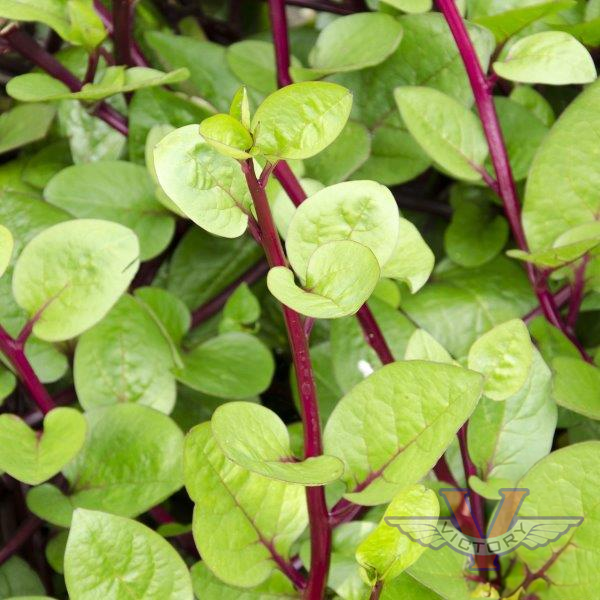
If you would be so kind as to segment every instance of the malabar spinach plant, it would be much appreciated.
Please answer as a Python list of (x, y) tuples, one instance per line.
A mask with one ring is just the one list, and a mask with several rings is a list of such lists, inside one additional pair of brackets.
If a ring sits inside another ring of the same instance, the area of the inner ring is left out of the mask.
[[(595, 82), (600, 32), (600, 3), (596, 0), (377, 0), (200, 0), (196, 3), (156, 0), (0, 0), (0, 71), (4, 88), (0, 126), (0, 471), (0, 598), (95, 600), (447, 599), (580, 600), (595, 598), (600, 580), (600, 426), (600, 86)], [(476, 541), (508, 531), (520, 516), (546, 525), (507, 552), (457, 552), (448, 541), (459, 535)], [(451, 530), (447, 539), (409, 534), (392, 523), (438, 518)], [(509, 491), (519, 489), (523, 503), (506, 509)]]

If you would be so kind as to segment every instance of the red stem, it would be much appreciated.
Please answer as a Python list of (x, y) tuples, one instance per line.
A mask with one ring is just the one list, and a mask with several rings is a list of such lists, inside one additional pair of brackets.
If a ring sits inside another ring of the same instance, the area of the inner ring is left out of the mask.
[(10, 538), (4, 547), (0, 549), (0, 565), (4, 564), (9, 559), (18, 552), (21, 547), (28, 541), (35, 532), (39, 529), (43, 522), (37, 517), (32, 515), (25, 520), (17, 530), (14, 535)]
[(326, 12), (343, 15), (347, 15), (362, 11), (357, 10), (340, 3), (334, 2), (329, 2), (325, 0), (286, 0), (286, 4), (299, 7), (313, 9), (311, 10)]
[[(81, 91), (82, 85), (81, 81), (52, 55), (38, 45), (34, 39), (17, 26), (6, 29), (1, 36), (7, 41), (11, 48), (53, 77), (63, 83), (73, 92)], [(107, 104), (101, 101), (93, 113), (125, 136), (128, 132), (126, 118)]]
[(587, 253), (575, 270), (575, 276), (574, 281), (571, 287), (572, 291), (569, 304), (569, 309), (566, 321), (566, 324), (570, 331), (574, 336), (574, 330), (579, 314), (584, 293), (585, 283), (585, 273), (589, 260), (589, 256)]
[(289, 71), (290, 65), (290, 56), (286, 14), (284, 0), (268, 0), (269, 11), (272, 28), (273, 39), (275, 50), (275, 56), (277, 68), (277, 79), (278, 87), (284, 87), (292, 83)]
[[(283, 304), (282, 306), (286, 327), (296, 374), (304, 431), (304, 449), (306, 458), (322, 455), (322, 445), (321, 430), (316, 391), (307, 340), (300, 315)], [(324, 595), (330, 561), (331, 543), (331, 531), (323, 486), (306, 488), (311, 540), (311, 561), (309, 578), (305, 593), (305, 599), (321, 599)], [(260, 183), (256, 177), (251, 159), (241, 164), (254, 204), (261, 233), (262, 244), (270, 267), (287, 266), (287, 261), (271, 213), (265, 189), (266, 182)]]
[(132, 37), (133, 2), (129, 0), (112, 0), (113, 33), (114, 51), (115, 60), (116, 64), (129, 66), (133, 65), (131, 53)]
[(20, 341), (13, 339), (4, 328), (0, 325), (0, 350), (6, 357), (12, 365), (21, 381), (40, 410), (45, 414), (55, 408), (55, 405), (47, 391), (35, 373), (24, 352), (24, 344)]
[[(521, 219), (521, 207), (512, 172), (506, 147), (494, 104), (492, 92), (488, 79), (482, 68), (462, 17), (457, 8), (454, 0), (436, 0), (436, 4), (444, 16), (454, 38), (467, 73), (486, 138), (497, 181), (497, 192), (503, 204), (505, 214), (517, 245), (522, 251), (529, 251)], [(544, 315), (549, 322), (561, 330), (578, 348), (584, 359), (591, 360), (579, 343), (569, 332), (563, 321), (547, 284), (547, 277), (542, 273), (538, 273), (531, 264), (526, 263), (527, 274)]]
[[(571, 286), (567, 285), (557, 291), (554, 295), (554, 302), (557, 307), (562, 307), (565, 303), (569, 301), (572, 291)], [(540, 316), (544, 316), (541, 308), (538, 304), (538, 306), (524, 316), (522, 320), (527, 323), (534, 319), (535, 317)]]
[(369, 600), (379, 600), (383, 587), (384, 582), (380, 580), (375, 585), (372, 589), (369, 598)]

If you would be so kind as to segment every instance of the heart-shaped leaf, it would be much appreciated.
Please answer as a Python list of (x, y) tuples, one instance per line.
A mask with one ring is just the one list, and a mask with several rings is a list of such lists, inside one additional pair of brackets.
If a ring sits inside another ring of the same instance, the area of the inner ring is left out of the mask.
[(15, 415), (7, 414), (0, 415), (0, 469), (5, 471), (18, 480), (31, 485), (37, 485), (49, 479), (57, 473), (79, 453), (85, 441), (87, 427), (85, 419), (79, 411), (65, 407), (58, 407), (49, 412), (44, 419), (43, 430), (40, 435), (30, 428), (25, 422)]

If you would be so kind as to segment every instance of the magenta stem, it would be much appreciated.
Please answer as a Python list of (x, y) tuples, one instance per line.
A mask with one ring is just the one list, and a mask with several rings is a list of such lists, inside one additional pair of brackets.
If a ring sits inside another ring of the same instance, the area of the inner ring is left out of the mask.
[(572, 292), (570, 298), (568, 314), (566, 320), (566, 324), (573, 336), (574, 334), (574, 330), (579, 314), (583, 298), (585, 285), (585, 273), (589, 260), (589, 256), (587, 253), (576, 268), (574, 281), (571, 287)]
[(17, 375), (41, 411), (45, 414), (55, 408), (55, 405), (47, 391), (35, 373), (24, 352), (24, 342), (13, 339), (4, 328), (0, 325), (0, 350), (6, 357), (14, 368)]
[[(554, 295), (554, 301), (555, 305), (559, 308), (566, 304), (569, 300), (572, 291), (571, 286), (567, 285), (557, 291)], [(523, 317), (522, 320), (527, 323), (539, 316), (543, 316), (543, 311), (539, 305), (532, 310)]]
[(42, 520), (37, 517), (32, 515), (25, 520), (17, 530), (14, 535), (10, 538), (4, 547), (0, 549), (0, 565), (4, 564), (9, 559), (19, 551), (20, 549), (42, 525)]
[[(283, 313), (296, 374), (304, 432), (304, 449), (306, 458), (322, 455), (321, 428), (316, 391), (312, 369), (307, 338), (305, 334), (301, 315), (282, 304)], [(331, 532), (323, 486), (306, 488), (311, 540), (311, 560), (309, 580), (305, 592), (305, 597), (311, 599), (323, 598), (329, 569), (331, 546)], [(261, 233), (262, 244), (270, 267), (287, 267), (287, 262), (279, 236), (273, 220), (265, 189), (266, 181), (260, 182), (255, 175), (253, 163), (251, 159), (241, 164), (254, 204)]]
[(129, 0), (112, 0), (113, 33), (114, 51), (115, 60), (116, 64), (130, 66), (133, 64), (131, 53), (132, 37), (133, 3)]
[(289, 41), (284, 0), (268, 0), (270, 17), (271, 21), (277, 71), (277, 79), (278, 87), (284, 87), (293, 83), (289, 73), (290, 63)]
[[(509, 160), (508, 154), (493, 99), (492, 88), (486, 75), (483, 70), (463, 19), (454, 0), (436, 0), (436, 4), (444, 16), (453, 36), (467, 73), (486, 138), (497, 181), (497, 192), (503, 204), (505, 214), (517, 245), (523, 251), (529, 251), (521, 219), (521, 207)], [(563, 321), (547, 284), (547, 277), (542, 273), (537, 272), (531, 264), (527, 262), (526, 271), (543, 313), (547, 320), (562, 331), (578, 348), (584, 359), (591, 359), (576, 339), (571, 335)]]
[(353, 7), (337, 2), (330, 2), (326, 0), (286, 0), (285, 4), (289, 5), (312, 9), (312, 10), (342, 15), (349, 15), (358, 12), (362, 12)]

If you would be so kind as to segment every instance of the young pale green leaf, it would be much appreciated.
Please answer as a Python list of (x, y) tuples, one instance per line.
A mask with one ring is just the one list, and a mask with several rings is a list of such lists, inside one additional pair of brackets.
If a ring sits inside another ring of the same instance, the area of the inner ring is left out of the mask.
[(134, 293), (135, 297), (142, 301), (146, 308), (154, 318), (159, 327), (174, 344), (178, 346), (190, 328), (191, 324), (191, 315), (185, 304), (177, 297), (166, 290), (156, 287), (144, 287), (136, 289)]
[(174, 364), (171, 345), (157, 322), (141, 302), (125, 294), (102, 321), (82, 335), (76, 347), (73, 368), (74, 383), (78, 399), (84, 409), (88, 410), (96, 407), (125, 402), (132, 402), (148, 406), (169, 414), (174, 407), (176, 395), (176, 383), (172, 371)]
[(411, 292), (415, 293), (425, 285), (434, 267), (435, 258), (433, 253), (423, 238), (415, 225), (406, 219), (400, 217), (398, 239), (392, 254), (383, 266), (381, 276), (391, 278), (402, 281), (407, 284)]
[(323, 455), (299, 461), (292, 455), (289, 436), (286, 426), (274, 412), (257, 404), (246, 402), (229, 402), (218, 407), (211, 420), (212, 433), (221, 450), (227, 458), (246, 469), (272, 479), (309, 486), (322, 485), (336, 480), (342, 475), (344, 468), (343, 463), (335, 457)]
[(571, 7), (575, 4), (573, 0), (553, 0), (549, 2), (545, 2), (537, 0), (530, 5), (525, 4), (521, 6), (517, 2), (514, 8), (499, 13), (479, 16), (473, 19), (474, 22), (488, 29), (494, 33), (497, 43), (502, 43), (515, 34), (521, 31), (533, 23), (545, 17), (566, 9)]
[(318, 247), (308, 261), (305, 285), (306, 291), (295, 284), (293, 271), (285, 267), (275, 267), (268, 272), (267, 283), (269, 290), (280, 302), (302, 314), (315, 318), (332, 319), (354, 314), (371, 295), (380, 277), (380, 269), (376, 257), (368, 247), (352, 240), (330, 242)]
[(554, 123), (556, 119), (555, 113), (551, 105), (542, 94), (535, 90), (532, 86), (524, 85), (517, 85), (510, 94), (510, 99), (526, 108), (531, 113), (541, 122), (547, 127), (551, 127)]
[(102, 512), (79, 509), (74, 513), (65, 553), (64, 565), (66, 586), (70, 596), (82, 600), (94, 600), (101, 598), (112, 600), (193, 600), (192, 582), (187, 566), (171, 544), (147, 526), (132, 520)]
[(305, 160), (306, 175), (326, 185), (332, 185), (347, 179), (368, 159), (371, 148), (371, 136), (369, 130), (361, 123), (349, 120), (337, 139), (317, 156)]
[(66, 528), (70, 527), (73, 512), (76, 507), (69, 496), (65, 495), (59, 488), (50, 483), (45, 483), (32, 488), (27, 492), (26, 503), (29, 510), (40, 518), (54, 525)]
[(297, 485), (292, 485), (269, 479), (241, 468), (225, 457), (212, 436), (210, 423), (204, 423), (192, 429), (186, 438), (184, 459), (186, 488), (195, 505), (193, 524), (193, 534), (199, 551), (207, 567), (225, 583), (245, 588), (256, 586), (266, 581), (283, 559), (288, 559), (291, 546), (307, 525), (307, 513), (304, 487)]
[(554, 372), (553, 387), (553, 397), (559, 405), (592, 419), (600, 420), (600, 368), (592, 364), (588, 364), (580, 359), (560, 356), (551, 363)]
[(229, 114), (242, 124), (245, 129), (249, 130), (251, 125), (251, 116), (248, 92), (245, 86), (241, 86), (233, 97), (230, 108)]
[(415, 13), (415, 14), (428, 12), (432, 8), (433, 0), (381, 0), (386, 4), (407, 13)]
[(447, 255), (454, 262), (465, 267), (477, 267), (490, 261), (500, 253), (508, 240), (509, 230), (507, 222), (496, 208), (479, 189), (465, 186), (454, 186), (451, 192), (450, 199), (453, 209), (451, 222), (444, 234), (444, 244)]
[(586, 48), (569, 33), (555, 31), (547, 31), (527, 36), (515, 42), (509, 49), (507, 54), (500, 61), (496, 61), (493, 66), (495, 72), (502, 78), (516, 82), (558, 85), (590, 83), (596, 79), (596, 69), (592, 58)]
[(69, 41), (75, 45), (81, 45), (89, 52), (93, 51), (100, 45), (107, 35), (107, 31), (100, 16), (95, 7), (93, 1), (87, 0), (68, 0), (66, 5), (69, 18), (71, 22), (71, 28), (69, 36)]
[(242, 283), (237, 287), (233, 293), (228, 299), (223, 309), (223, 316), (219, 326), (219, 333), (225, 333), (231, 331), (244, 331), (252, 327), (260, 317), (261, 311), (261, 307), (259, 301), (250, 290), (246, 283)]
[(479, 181), (481, 177), (481, 170), (488, 151), (487, 144), (480, 122), (475, 115), (456, 100), (432, 88), (406, 86), (395, 89), (394, 96), (404, 123), (412, 135), (425, 151), (441, 168), (457, 178), (469, 181)]
[(352, 101), (352, 96), (348, 89), (336, 84), (327, 82), (306, 82), (287, 86), (268, 96), (257, 109), (252, 119), (251, 130), (255, 141), (254, 152), (259, 153), (270, 159), (304, 159), (316, 155), (334, 141), (342, 131), (349, 117)]
[(238, 160), (251, 157), (247, 151), (252, 147), (253, 141), (251, 134), (240, 121), (228, 114), (219, 114), (206, 118), (200, 125), (200, 132), (204, 139), (223, 155), (231, 157)]
[(44, 418), (43, 432), (39, 435), (16, 415), (6, 414), (0, 415), (0, 469), (5, 471), (18, 480), (31, 485), (36, 485), (45, 481), (57, 473), (78, 454), (84, 443), (87, 429), (85, 419), (79, 411), (71, 408), (59, 407), (50, 411)]
[[(516, 550), (517, 555), (534, 574), (544, 567), (549, 585), (543, 592), (543, 600), (561, 600), (566, 597), (577, 598), (594, 597), (596, 587), (595, 583), (600, 569), (600, 551), (593, 542), (600, 534), (597, 492), (600, 482), (600, 442), (594, 441), (574, 445), (554, 452), (536, 464), (518, 483), (518, 487), (528, 489), (529, 493), (519, 510), (519, 516), (527, 518), (568, 518), (572, 528), (568, 528), (568, 522), (561, 525), (566, 535), (560, 536), (550, 531), (543, 544), (537, 545), (532, 549), (522, 545)], [(572, 526), (580, 521), (577, 527)]]
[(43, 73), (30, 73), (12, 78), (7, 85), (7, 92), (11, 97), (24, 102), (37, 102), (73, 99), (85, 101), (97, 101), (121, 93), (128, 93), (139, 89), (176, 83), (189, 78), (189, 73), (187, 69), (180, 69), (167, 73), (154, 69), (143, 67), (133, 67), (127, 70), (124, 66), (106, 67), (101, 80), (96, 83), (85, 84), (79, 92), (73, 92), (63, 83)]
[(243, 399), (264, 392), (270, 384), (274, 370), (274, 361), (268, 348), (254, 336), (244, 333), (232, 332), (217, 336), (199, 345), (183, 357), (184, 367), (175, 371), (176, 378), (189, 387), (213, 396), (230, 399)]
[(417, 517), (422, 516), (435, 517), (439, 516), (439, 503), (435, 493), (421, 485), (413, 485), (405, 488), (394, 497), (386, 509), (383, 517), (376, 529), (372, 532), (361, 542), (356, 551), (356, 559), (361, 567), (361, 575), (367, 584), (373, 586), (380, 582), (387, 582), (392, 580), (418, 560), (418, 559), (427, 548), (411, 540), (394, 525), (397, 517)]
[(454, 364), (453, 358), (448, 352), (436, 339), (423, 329), (417, 329), (411, 336), (408, 342), (404, 356), (404, 360), (423, 360), (442, 363)]
[(183, 452), (183, 435), (175, 423), (167, 416), (150, 408), (134, 404), (118, 404), (88, 411), (85, 415), (89, 429), (88, 437), (82, 450), (77, 456), (63, 471), (69, 483), (69, 502), (75, 507), (104, 511), (129, 517), (134, 517), (158, 504), (178, 490), (183, 484), (182, 458)]
[(381, 266), (385, 265), (394, 252), (399, 236), (399, 221), (397, 205), (389, 189), (373, 181), (352, 181), (331, 186), (314, 193), (297, 208), (287, 230), (286, 249), (291, 266), (303, 283), (307, 277), (308, 264), (317, 248), (329, 242), (351, 240), (369, 248)]
[(56, 112), (55, 107), (45, 104), (33, 104), (29, 105), (17, 106), (10, 110), (2, 113), (0, 117), (0, 154), (22, 147), (45, 137), (54, 119)]
[(209, 232), (227, 238), (239, 237), (246, 231), (248, 216), (252, 202), (244, 176), (237, 161), (218, 152), (201, 137), (198, 125), (189, 125), (176, 130), (164, 137), (154, 150), (154, 161), (157, 177), (162, 188), (172, 201), (191, 219), (198, 225)]
[(503, 402), (496, 402), (487, 398), (482, 399), (469, 420), (469, 450), (474, 463), (479, 467), (482, 478), (486, 481), (502, 479), (510, 481), (505, 487), (514, 487), (519, 479), (538, 461), (551, 451), (557, 420), (557, 409), (551, 393), (551, 373), (538, 351), (534, 350), (533, 364), (527, 381), (520, 391)]
[(57, 224), (45, 230), (33, 239), (23, 250), (15, 266), (13, 278), (13, 292), (16, 302), (32, 316), (40, 314), (32, 330), (39, 338), (49, 341), (67, 340), (78, 335), (102, 319), (129, 285), (138, 267), (139, 247), (137, 238), (131, 230), (119, 224), (91, 219), (80, 219)]
[(13, 254), (14, 244), (14, 240), (10, 230), (3, 225), (0, 225), (0, 276), (2, 276), (10, 263)]
[(0, 365), (0, 404), (15, 390), (17, 381), (15, 375), (10, 371), (2, 365)]
[[(358, 70), (377, 65), (382, 62), (396, 50), (402, 38), (402, 27), (396, 19), (387, 14), (363, 12), (336, 19), (322, 30), (309, 56), (309, 64), (317, 75), (332, 73)], [(292, 76), (294, 76), (294, 69), (291, 70)]]
[(203, 561), (199, 561), (191, 567), (192, 584), (197, 597), (207, 600), (298, 600), (299, 595), (287, 577), (276, 570), (264, 583), (250, 589), (237, 588), (226, 585), (213, 574)]
[(523, 222), (531, 252), (535, 252), (551, 248), (560, 235), (579, 225), (596, 221), (596, 216), (600, 211), (600, 199), (596, 193), (600, 180), (593, 154), (597, 144), (596, 130), (600, 125), (600, 84), (596, 83), (580, 94), (562, 114), (543, 142), (532, 164), (528, 178), (523, 209)]
[(456, 366), (420, 361), (395, 362), (382, 368), (354, 387), (336, 406), (325, 428), (324, 437), (325, 452), (342, 459), (347, 467), (343, 478), (348, 490), (344, 497), (363, 505), (375, 505), (390, 501), (399, 490), (420, 480), (433, 466), (450, 443), (456, 432), (473, 411), (482, 391), (483, 378), (477, 373)]
[(175, 222), (173, 217), (155, 198), (155, 188), (149, 175), (144, 167), (123, 161), (102, 161), (97, 163), (81, 164), (68, 167), (53, 177), (44, 191), (44, 197), (50, 203), (68, 212), (78, 218), (91, 218), (104, 219), (117, 222), (133, 230), (137, 235), (140, 245), (140, 260), (147, 260), (154, 257), (164, 250), (174, 234)]
[(468, 365), (470, 369), (481, 373), (485, 376), (484, 395), (495, 401), (502, 401), (517, 393), (526, 383), (533, 362), (533, 346), (526, 325), (519, 319), (514, 319), (495, 327), (476, 340), (469, 351), (468, 360)]

